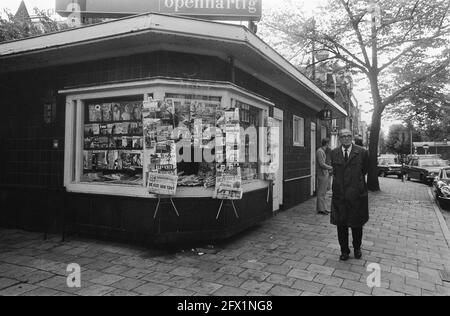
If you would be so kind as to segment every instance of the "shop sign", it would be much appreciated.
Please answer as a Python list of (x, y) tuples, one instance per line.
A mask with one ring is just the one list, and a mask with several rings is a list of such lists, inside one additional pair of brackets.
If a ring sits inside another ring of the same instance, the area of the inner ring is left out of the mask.
[(180, 15), (194, 17), (209, 19), (244, 20), (260, 21), (262, 14), (262, 0), (129, 0), (125, 1), (121, 0), (56, 0), (56, 12), (64, 16), (71, 15), (77, 10), (90, 16), (97, 17), (126, 16), (151, 12)]

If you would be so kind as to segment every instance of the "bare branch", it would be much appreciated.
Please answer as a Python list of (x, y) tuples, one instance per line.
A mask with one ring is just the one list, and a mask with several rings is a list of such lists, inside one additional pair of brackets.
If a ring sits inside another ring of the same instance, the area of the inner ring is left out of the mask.
[(356, 34), (358, 41), (359, 45), (365, 60), (365, 64), (370, 66), (370, 62), (366, 48), (364, 45), (364, 41), (362, 35), (362, 34), (358, 26), (359, 25), (355, 19), (355, 18), (349, 6), (349, 3), (344, 1), (345, 0), (340, 0), (341, 3), (344, 7), (347, 12), (348, 15), (353, 28)]

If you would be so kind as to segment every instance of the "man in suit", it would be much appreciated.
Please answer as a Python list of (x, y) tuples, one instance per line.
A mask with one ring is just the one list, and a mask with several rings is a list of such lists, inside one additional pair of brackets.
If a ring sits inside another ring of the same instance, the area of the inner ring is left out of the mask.
[(363, 226), (369, 221), (368, 193), (366, 181), (366, 176), (368, 172), (369, 161), (368, 152), (363, 148), (352, 143), (353, 139), (352, 134), (350, 130), (344, 129), (339, 134), (341, 146), (332, 151), (331, 158), (331, 164), (333, 168), (333, 192), (331, 216), (331, 223), (337, 226), (339, 242), (341, 247), (341, 261), (347, 261), (350, 255), (349, 242), (349, 228), (352, 229), (354, 253), (356, 259), (362, 259), (362, 254), (361, 249), (363, 233)]
[(330, 140), (327, 138), (322, 140), (322, 147), (319, 148), (316, 153), (317, 167), (316, 166), (317, 189), (317, 204), (316, 209), (318, 214), (325, 215), (329, 215), (330, 213), (326, 205), (326, 194), (329, 190), (330, 178), (330, 173), (333, 169), (329, 162), (327, 158), (327, 151), (330, 145)]

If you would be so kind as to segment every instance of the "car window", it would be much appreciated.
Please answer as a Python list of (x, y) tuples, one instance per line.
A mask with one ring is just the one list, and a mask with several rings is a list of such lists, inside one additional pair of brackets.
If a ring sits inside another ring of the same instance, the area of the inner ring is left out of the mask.
[(394, 158), (390, 159), (392, 158), (382, 158), (378, 160), (378, 164), (381, 165), (391, 165), (396, 164), (396, 162)]
[(447, 162), (443, 160), (435, 159), (429, 159), (425, 160), (421, 160), (420, 162), (420, 166), (423, 167), (443, 167), (447, 166)]
[(412, 162), (412, 166), (418, 166), (418, 160), (413, 160)]
[(446, 173), (446, 178), (449, 179), (450, 179), (450, 169), (448, 170), (443, 171)]

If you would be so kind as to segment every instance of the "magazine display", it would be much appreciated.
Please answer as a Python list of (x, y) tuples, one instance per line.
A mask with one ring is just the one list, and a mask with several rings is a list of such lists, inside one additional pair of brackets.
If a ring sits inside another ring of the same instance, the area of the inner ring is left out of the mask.
[(84, 128), (84, 138), (83, 171), (82, 182), (98, 182), (112, 184), (139, 185), (143, 186), (143, 138), (142, 109), (142, 102), (104, 102), (104, 103), (86, 104), (87, 113)]
[[(236, 100), (231, 100), (231, 104), (224, 104), (219, 97), (214, 97), (187, 95), (168, 95), (164, 100), (149, 99), (143, 102), (118, 102), (114, 101), (86, 104), (86, 115), (84, 129), (83, 182), (96, 182), (108, 184), (121, 184), (145, 186), (149, 193), (160, 195), (176, 195), (176, 187), (203, 187), (214, 191), (213, 196), (218, 199), (240, 200), (243, 195), (242, 184), (259, 178), (259, 162), (249, 162), (250, 147), (258, 148), (258, 141), (243, 139), (242, 131), (250, 127), (258, 129), (262, 117), (261, 110)], [(194, 159), (187, 162), (181, 159), (178, 155)], [(212, 159), (205, 159), (207, 152)]]

